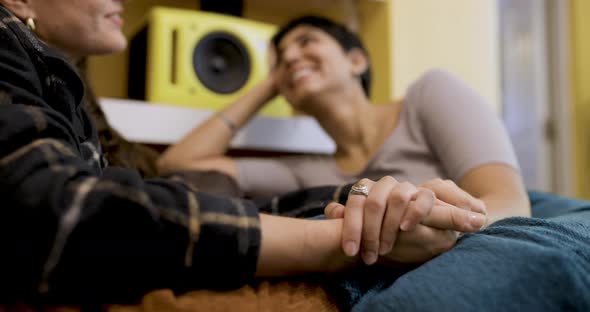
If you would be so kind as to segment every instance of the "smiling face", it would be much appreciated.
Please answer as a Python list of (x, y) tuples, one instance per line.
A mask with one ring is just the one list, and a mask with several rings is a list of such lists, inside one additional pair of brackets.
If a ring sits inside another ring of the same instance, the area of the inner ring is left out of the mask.
[(277, 48), (277, 61), (275, 73), (279, 92), (297, 109), (306, 110), (303, 106), (312, 96), (317, 97), (330, 92), (337, 92), (349, 87), (351, 83), (359, 85), (358, 75), (363, 72), (366, 67), (366, 63), (360, 64), (357, 59), (360, 50), (353, 50), (346, 52), (338, 42), (332, 36), (318, 28), (306, 25), (300, 25), (287, 33), (280, 41)]
[(125, 0), (29, 0), (31, 14), (36, 24), (36, 33), (44, 40), (74, 58), (95, 54), (103, 54), (123, 51), (128, 43), (122, 32), (123, 20), (121, 16)]

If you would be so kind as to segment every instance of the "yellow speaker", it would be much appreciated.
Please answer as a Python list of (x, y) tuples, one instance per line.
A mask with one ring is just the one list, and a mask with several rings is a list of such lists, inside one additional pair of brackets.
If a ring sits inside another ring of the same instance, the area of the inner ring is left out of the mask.
[[(268, 42), (276, 30), (276, 26), (235, 17), (205, 12), (159, 7), (155, 7), (149, 13), (145, 21), (144, 27), (133, 36), (130, 45), (129, 74), (128, 87), (129, 97), (158, 103), (215, 110), (219, 110), (232, 102), (249, 89), (265, 78), (268, 72)], [(269, 116), (282, 117), (291, 116), (291, 108), (282, 97), (278, 97), (262, 109), (261, 114)]]

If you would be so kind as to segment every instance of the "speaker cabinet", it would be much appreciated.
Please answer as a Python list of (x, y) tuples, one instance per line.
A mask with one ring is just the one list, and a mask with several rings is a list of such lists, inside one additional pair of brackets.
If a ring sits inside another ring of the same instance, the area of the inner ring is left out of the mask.
[[(188, 10), (155, 7), (150, 11), (141, 29), (131, 39), (130, 50), (128, 92), (130, 98), (165, 104), (214, 110), (219, 110), (232, 102), (249, 89), (265, 78), (268, 72), (268, 48), (269, 40), (276, 30), (275, 26), (240, 18), (212, 13)], [(291, 108), (282, 97), (278, 97), (261, 110), (261, 114), (268, 116), (282, 117), (291, 116)]]

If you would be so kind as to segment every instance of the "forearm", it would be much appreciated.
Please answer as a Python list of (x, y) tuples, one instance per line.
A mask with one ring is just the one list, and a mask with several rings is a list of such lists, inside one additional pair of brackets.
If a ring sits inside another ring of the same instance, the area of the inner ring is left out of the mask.
[[(215, 114), (207, 120), (194, 129), (179, 142), (169, 147), (160, 158), (158, 162), (159, 169), (163, 172), (168, 172), (180, 169), (189, 162), (201, 159), (220, 156), (225, 154), (234, 135), (234, 131), (244, 126), (258, 111), (264, 104), (277, 95), (271, 80), (265, 80), (241, 97), (235, 102), (228, 106), (222, 111), (223, 117)], [(230, 124), (235, 128), (234, 130)]]
[(505, 218), (518, 216), (527, 217), (531, 216), (530, 204), (526, 193), (519, 190), (513, 190), (499, 193), (485, 195), (479, 198), (486, 204), (488, 215), (488, 225)]
[(262, 243), (259, 256), (256, 275), (263, 277), (280, 276), (314, 272), (330, 272), (343, 270), (355, 265), (358, 259), (345, 256), (340, 247), (342, 226), (342, 219), (326, 220), (310, 220), (289, 218), (266, 215), (261, 215), (261, 227)]
[(459, 186), (473, 196), (483, 201), (485, 204), (488, 216), (488, 225), (496, 221), (509, 217), (519, 216), (530, 217), (531, 215), (530, 205), (521, 175), (518, 171), (510, 166), (502, 164), (489, 164), (477, 168), (467, 173), (460, 183)]

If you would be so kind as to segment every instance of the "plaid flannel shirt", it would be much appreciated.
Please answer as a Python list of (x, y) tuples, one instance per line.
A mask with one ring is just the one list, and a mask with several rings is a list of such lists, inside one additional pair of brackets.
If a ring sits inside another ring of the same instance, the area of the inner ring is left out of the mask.
[(0, 5), (0, 92), (0, 143), (0, 300), (37, 300), (61, 302), (77, 302), (90, 300), (117, 301), (134, 299), (149, 290), (160, 288), (172, 288), (179, 291), (196, 288), (238, 287), (250, 279), (255, 271), (261, 238), (257, 208), (252, 202), (211, 196), (193, 189), (180, 178), (144, 180), (134, 171), (121, 168), (110, 168), (105, 166), (94, 128), (80, 104), (85, 89), (76, 72), (64, 58), (35, 37), (17, 18)]

